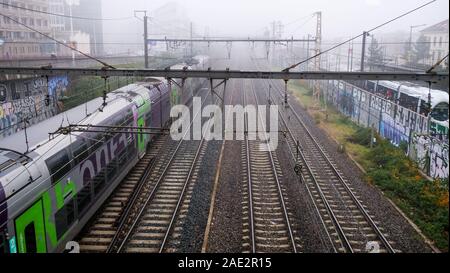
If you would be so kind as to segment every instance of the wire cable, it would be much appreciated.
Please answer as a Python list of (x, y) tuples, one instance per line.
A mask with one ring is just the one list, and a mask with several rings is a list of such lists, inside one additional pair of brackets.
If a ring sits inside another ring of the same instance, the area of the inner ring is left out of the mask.
[(108, 21), (127, 20), (135, 18), (133, 17), (111, 18), (93, 18), (85, 17), (73, 16), (62, 14), (54, 13), (45, 11), (37, 10), (29, 8), (17, 6), (12, 4), (4, 3), (0, 3), (0, 5), (6, 6), (10, 7), (24, 10), (39, 13), (44, 14), (61, 17), (75, 19), (87, 20), (96, 21)]
[(23, 26), (28, 29), (37, 33), (45, 37), (54, 41), (59, 44), (64, 46), (76, 52), (77, 52), (86, 57), (96, 61), (100, 63), (105, 67), (112, 68), (110, 69), (114, 69), (116, 68), (112, 66), (103, 61), (100, 60), (81, 51), (71, 46), (67, 45), (67, 44), (56, 39), (52, 37), (25, 24), (8, 16), (1, 13), (0, 12), (0, 16), (3, 16), (14, 22)]
[(388, 24), (401, 18), (422, 8), (431, 4), (432, 3), (438, 1), (436, 0), (432, 0), (420, 6), (400, 15), (375, 27), (365, 32), (347, 40), (343, 42), (324, 51), (322, 51), (317, 54), (313, 55), (313, 56), (282, 70), (284, 72), (288, 72), (289, 70), (294, 68), (301, 64), (302, 64), (321, 55), (345, 44), (358, 38), (362, 36), (366, 33), (369, 33)]
[(447, 55), (440, 60), (429, 69), (425, 72), (427, 73), (430, 73), (444, 61), (449, 55), (449, 53), (447, 53)]

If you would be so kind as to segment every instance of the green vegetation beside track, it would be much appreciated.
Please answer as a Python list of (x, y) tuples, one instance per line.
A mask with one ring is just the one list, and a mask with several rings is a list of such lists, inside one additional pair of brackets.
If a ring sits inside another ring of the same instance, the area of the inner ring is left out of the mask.
[(410, 160), (404, 153), (406, 147), (395, 147), (388, 141), (375, 134), (376, 141), (371, 148), (370, 142), (372, 133), (370, 129), (360, 127), (341, 114), (333, 106), (328, 105), (327, 114), (322, 110), (324, 106), (313, 100), (312, 91), (300, 81), (290, 81), (289, 90), (314, 119), (315, 123), (340, 144), (344, 149), (365, 171), (365, 178), (368, 183), (381, 189), (422, 231), (427, 237), (431, 239), (440, 250), (447, 252), (449, 236), (448, 232), (449, 224), (449, 179), (436, 179), (431, 181), (421, 175), (416, 163)]

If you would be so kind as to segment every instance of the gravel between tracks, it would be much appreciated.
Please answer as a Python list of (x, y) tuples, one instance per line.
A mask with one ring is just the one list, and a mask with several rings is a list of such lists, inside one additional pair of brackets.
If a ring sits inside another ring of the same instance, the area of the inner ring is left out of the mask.
[(215, 176), (215, 171), (221, 147), (221, 141), (209, 141), (205, 154), (202, 159), (197, 181), (193, 189), (188, 212), (182, 226), (183, 231), (180, 240), (180, 244), (178, 248), (178, 252), (188, 252), (186, 253), (201, 252), (204, 235), (209, 213), (212, 189), (213, 189)]
[(407, 221), (399, 213), (390, 203), (381, 191), (377, 188), (368, 184), (364, 179), (364, 174), (346, 154), (338, 152), (338, 144), (327, 135), (327, 133), (317, 126), (312, 118), (307, 111), (300, 106), (297, 101), (291, 99), (290, 103), (295, 110), (302, 118), (304, 122), (311, 132), (322, 146), (333, 158), (337, 166), (349, 180), (349, 184), (355, 188), (355, 192), (361, 197), (360, 199), (369, 209), (371, 213), (384, 229), (384, 234), (387, 234), (387, 238), (395, 242), (395, 248), (404, 252), (431, 252), (430, 248), (422, 239)]
[(224, 151), (222, 164), (220, 173), (212, 222), (211, 223), (211, 231), (209, 235), (207, 252), (236, 253), (242, 252), (242, 245), (241, 241), (242, 237), (242, 185), (241, 187), (242, 180), (240, 156), (241, 156), (241, 141), (226, 141)]

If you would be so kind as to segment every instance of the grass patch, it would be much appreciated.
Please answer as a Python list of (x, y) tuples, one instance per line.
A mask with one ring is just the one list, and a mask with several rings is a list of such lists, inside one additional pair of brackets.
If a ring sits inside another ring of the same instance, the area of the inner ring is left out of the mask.
[[(103, 96), (103, 92), (105, 88), (104, 81), (101, 77), (91, 76), (81, 77), (72, 79), (72, 81), (68, 89), (59, 100), (61, 103), (62, 111), (66, 111), (85, 103), (93, 99)], [(127, 85), (139, 80), (143, 78), (133, 77), (109, 77), (106, 87), (108, 91), (113, 91)], [(178, 61), (174, 59), (167, 60), (156, 60), (150, 63), (150, 66), (154, 68), (160, 68), (172, 65)], [(137, 63), (120, 64), (112, 65), (117, 68), (143, 68), (144, 63), (139, 62)], [(100, 68), (102, 65), (97, 65), (93, 68)]]
[(341, 114), (332, 106), (328, 106), (328, 117), (324, 114), (323, 106), (313, 100), (311, 91), (303, 81), (290, 81), (289, 89), (297, 100), (308, 112), (313, 118), (316, 123), (321, 128), (329, 135), (345, 147), (345, 151), (361, 165), (367, 172), (365, 179), (369, 183), (377, 186), (423, 231), (425, 235), (435, 242), (436, 246), (443, 251), (448, 251), (449, 197), (449, 180), (435, 180), (431, 182), (421, 176), (415, 163), (406, 156), (404, 143), (398, 148), (392, 145), (387, 141), (376, 135), (377, 141), (373, 148), (370, 148), (371, 130), (366, 128), (361, 128), (346, 117)]
[(422, 177), (418, 171), (417, 165), (407, 157), (402, 149), (394, 147), (389, 141), (385, 140), (379, 139), (377, 145), (367, 154), (366, 158), (370, 159), (373, 166), (369, 168), (366, 178), (368, 182), (376, 185), (392, 199), (421, 229), (428, 237), (434, 241), (437, 247), (444, 251), (448, 251), (448, 237), (449, 213), (448, 200), (449, 196), (448, 187), (448, 179), (444, 180), (437, 179), (430, 181)]
[[(105, 84), (104, 80), (100, 77), (81, 77), (73, 80), (68, 90), (60, 100), (62, 103), (63, 108), (62, 111), (66, 111), (93, 99), (103, 96), (103, 92), (105, 88)], [(106, 86), (107, 90), (112, 91), (131, 83), (137, 79), (135, 78), (115, 77), (111, 77), (108, 81)]]

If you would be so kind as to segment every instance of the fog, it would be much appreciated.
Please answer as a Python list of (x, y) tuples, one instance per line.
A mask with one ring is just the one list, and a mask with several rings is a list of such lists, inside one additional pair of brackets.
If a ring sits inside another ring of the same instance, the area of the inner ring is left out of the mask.
[[(195, 38), (207, 35), (211, 37), (262, 37), (265, 31), (272, 32), (271, 23), (279, 20), (284, 26), (281, 37), (288, 38), (303, 38), (309, 34), (315, 36), (316, 19), (311, 15), (317, 11), (322, 11), (322, 33), (324, 41), (334, 41), (354, 36), (419, 6), (427, 2), (427, 0), (315, 0), (308, 1), (298, 0), (164, 0), (103, 0), (103, 18), (121, 18), (126, 17), (130, 19), (105, 21), (103, 26), (105, 49), (111, 53), (118, 53), (142, 50), (143, 21), (134, 17), (134, 10), (147, 10), (150, 16), (149, 27), (149, 37), (159, 38), (174, 36), (166, 29), (174, 20), (178, 20), (180, 15), (174, 15), (169, 13), (161, 14), (160, 8), (170, 3), (175, 3), (185, 21), (182, 32), (183, 36), (189, 37), (189, 25), (192, 21)], [(430, 26), (449, 18), (449, 0), (437, 0), (437, 1), (415, 12), (387, 25), (371, 34), (385, 35), (382, 40), (386, 40), (406, 41), (409, 36), (410, 26), (426, 24)], [(413, 37), (417, 37), (422, 27), (414, 29)], [(143, 14), (137, 14), (141, 19)]]
[[(426, 0), (318, 0), (311, 1), (297, 0), (217, 0), (174, 0), (170, 1), (162, 0), (103, 0), (103, 11), (104, 17), (121, 17), (133, 14), (133, 10), (154, 10), (161, 6), (170, 2), (174, 2), (182, 5), (191, 21), (203, 32), (205, 26), (209, 26), (209, 32), (221, 35), (229, 35), (242, 36), (257, 35), (274, 20), (279, 20), (285, 24), (306, 16), (317, 11), (322, 11), (323, 21), (323, 35), (327, 38), (349, 36), (379, 24), (404, 12), (427, 2)], [(438, 0), (430, 5), (385, 27), (383, 31), (398, 30), (408, 30), (410, 25), (421, 24), (433, 24), (448, 18), (449, 0)], [(286, 26), (286, 36), (303, 36), (314, 31), (314, 19), (299, 28), (303, 21)], [(107, 32), (114, 31), (120, 32), (124, 30), (117, 27), (118, 23), (109, 25), (113, 27), (104, 26)]]

